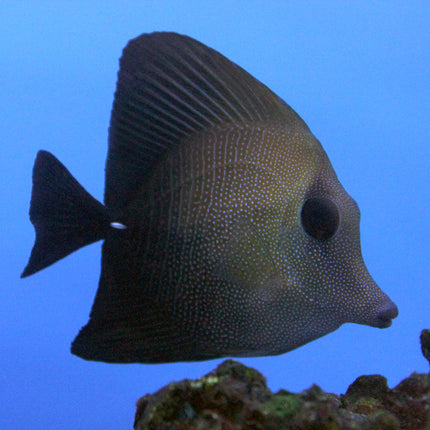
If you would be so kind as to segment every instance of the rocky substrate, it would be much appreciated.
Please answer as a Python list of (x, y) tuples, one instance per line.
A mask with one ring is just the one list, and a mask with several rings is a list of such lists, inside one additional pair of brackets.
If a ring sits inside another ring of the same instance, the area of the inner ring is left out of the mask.
[[(209, 430), (239, 430), (243, 429), (262, 430), (303, 430), (307, 429), (318, 430), (389, 430), (406, 429), (411, 430), (430, 429), (430, 392), (429, 375), (414, 373), (405, 379), (392, 389), (388, 387), (386, 378), (380, 375), (367, 375), (358, 377), (349, 387), (345, 394), (340, 395), (324, 392), (317, 384), (299, 393), (293, 393), (283, 389), (274, 394), (267, 386), (265, 377), (258, 371), (233, 360), (226, 360), (210, 373), (196, 380), (187, 380), (172, 383), (153, 394), (146, 395), (138, 400), (134, 426), (134, 430), (180, 430), (184, 429)], [(423, 356), (430, 355), (430, 331), (424, 330), (421, 336)]]

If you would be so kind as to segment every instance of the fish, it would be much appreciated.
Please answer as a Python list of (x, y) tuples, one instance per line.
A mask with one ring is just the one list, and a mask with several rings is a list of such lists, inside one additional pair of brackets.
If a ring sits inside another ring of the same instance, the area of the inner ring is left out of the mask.
[(306, 124), (292, 108), (266, 86), (220, 53), (190, 37), (171, 32), (155, 32), (141, 35), (129, 41), (121, 56), (109, 127), (105, 180), (104, 204), (93, 198), (54, 155), (44, 149), (38, 152), (33, 169), (30, 218), (35, 230), (35, 242), (22, 278), (34, 274), (84, 246), (103, 240), (100, 280), (88, 321), (72, 342), (71, 353), (83, 359), (113, 363), (158, 363), (208, 360), (221, 357), (251, 357), (283, 354), (334, 331), (346, 322), (387, 329), (398, 314), (398, 308), (373, 280), (364, 263), (360, 243), (360, 212), (357, 204), (342, 187), (324, 149)]

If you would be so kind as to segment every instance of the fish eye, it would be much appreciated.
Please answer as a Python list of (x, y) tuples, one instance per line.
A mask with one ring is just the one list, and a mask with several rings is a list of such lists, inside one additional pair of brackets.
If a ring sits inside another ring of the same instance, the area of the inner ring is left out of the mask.
[(334, 202), (328, 198), (322, 197), (316, 197), (314, 198), (310, 198), (304, 202), (301, 212), (301, 223), (307, 234), (318, 240), (327, 240), (334, 236), (338, 228), (340, 220), (339, 210)]

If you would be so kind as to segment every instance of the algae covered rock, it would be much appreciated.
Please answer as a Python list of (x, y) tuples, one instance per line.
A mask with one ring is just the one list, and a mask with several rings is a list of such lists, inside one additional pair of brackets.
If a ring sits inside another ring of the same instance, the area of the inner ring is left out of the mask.
[(424, 429), (429, 428), (430, 393), (427, 375), (415, 373), (401, 382), (396, 388), (390, 389), (385, 378), (379, 375), (360, 376), (348, 389), (346, 393), (340, 396), (325, 392), (315, 385), (299, 393), (292, 393), (283, 389), (273, 394), (267, 386), (265, 377), (256, 370), (232, 360), (226, 360), (213, 371), (197, 380), (186, 380), (168, 385), (154, 394), (147, 395), (138, 400), (134, 429), (139, 430), (149, 430), (216, 429), (223, 430), (256, 429), (281, 430), (286, 429), (369, 430)]
[[(315, 385), (299, 393), (293, 393), (283, 389), (274, 394), (267, 386), (265, 377), (258, 371), (233, 360), (226, 360), (210, 373), (196, 380), (188, 380), (172, 383), (153, 394), (148, 394), (137, 401), (134, 430), (183, 430), (187, 429), (208, 430), (288, 430), (419, 430), (430, 429), (430, 396), (429, 375), (414, 373), (393, 388), (388, 387), (386, 377), (379, 375), (366, 375), (358, 377), (349, 387), (345, 394), (339, 395), (324, 392), (319, 386)], [(422, 355), (430, 359), (430, 329), (421, 336)]]
[(261, 407), (273, 395), (267, 387), (265, 378), (257, 371), (232, 360), (227, 360), (207, 375), (197, 380), (186, 380), (168, 385), (153, 395), (147, 395), (138, 400), (134, 430), (154, 429), (237, 429), (256, 424), (263, 430), (265, 421), (265, 415)]
[(343, 405), (347, 409), (355, 413), (360, 413), (369, 416), (376, 414), (389, 414), (399, 422), (399, 428), (414, 430), (430, 428), (430, 393), (427, 374), (422, 374), (414, 373), (405, 379), (392, 389), (388, 387), (386, 378), (380, 375), (371, 375), (359, 377), (348, 389), (345, 395), (341, 396)]

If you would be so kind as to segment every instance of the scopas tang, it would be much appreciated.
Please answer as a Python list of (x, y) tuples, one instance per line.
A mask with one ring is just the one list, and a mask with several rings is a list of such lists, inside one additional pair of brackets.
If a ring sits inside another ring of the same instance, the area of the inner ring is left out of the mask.
[(397, 307), (371, 278), (362, 259), (359, 232), (359, 208), (340, 184), (323, 148), (300, 117), (283, 101), (264, 85), (222, 55), (193, 39), (173, 33), (143, 34), (129, 42), (122, 55), (110, 123), (104, 205), (92, 198), (55, 157), (46, 151), (39, 151), (34, 165), (30, 217), (36, 231), (36, 240), (23, 277), (33, 274), (86, 245), (103, 239), (101, 277), (88, 324), (82, 328), (72, 345), (72, 352), (84, 359), (119, 363), (136, 362), (152, 363), (202, 360), (226, 356), (258, 356), (284, 353), (335, 330), (344, 323), (351, 322), (382, 328), (389, 326), (398, 313)]

